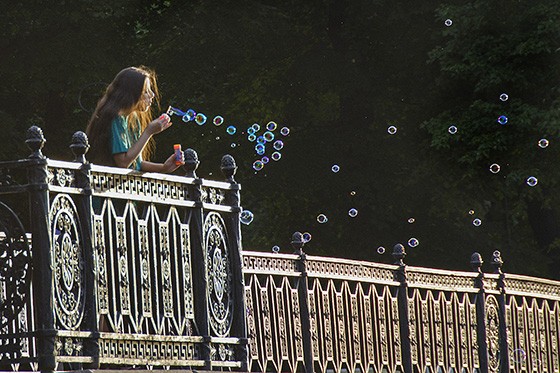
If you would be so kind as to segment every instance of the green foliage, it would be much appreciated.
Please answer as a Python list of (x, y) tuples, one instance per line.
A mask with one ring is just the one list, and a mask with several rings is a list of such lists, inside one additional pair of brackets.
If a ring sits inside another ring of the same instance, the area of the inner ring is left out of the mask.
[[(13, 5), (0, 15), (3, 27), (0, 31), (0, 126), (5, 129), (0, 154), (1, 159), (27, 155), (20, 144), (30, 123), (42, 126), (48, 141), (44, 152), (51, 158), (69, 159), (68, 143), (73, 132), (84, 129), (95, 104), (106, 84), (126, 65), (148, 65), (158, 72), (163, 110), (169, 105), (197, 110), (209, 116), (221, 115), (226, 119), (222, 127), (200, 127), (173, 117), (174, 126), (157, 137), (157, 159), (168, 157), (175, 142), (196, 150), (201, 160), (199, 176), (220, 180), (219, 161), (224, 152), (233, 154), (240, 168), (236, 177), (243, 184), (242, 205), (255, 213), (255, 222), (243, 229), (245, 250), (267, 250), (278, 244), (287, 252), (292, 231), (310, 231), (314, 239), (304, 248), (308, 253), (390, 262), (390, 255), (376, 255), (376, 248), (383, 244), (389, 253), (394, 244), (416, 236), (421, 244), (406, 257), (409, 264), (465, 269), (472, 251), (480, 251), (487, 259), (495, 248), (503, 250), (507, 270), (552, 277), (560, 259), (556, 251), (560, 228), (555, 218), (560, 202), (555, 192), (560, 180), (557, 168), (560, 113), (558, 54), (557, 49), (560, 33), (559, 10), (553, 0), (502, 2), (483, 0), (440, 5), (440, 1), (424, 1), (412, 7), (386, 0), (275, 2), (262, 0), (226, 1), (218, 5), (201, 1), (154, 0), (36, 1)], [(250, 166), (256, 157), (243, 132), (251, 123), (265, 124), (271, 120), (291, 128), (281, 160), (255, 175)], [(537, 187), (529, 188), (524, 181), (532, 174), (540, 179)], [(223, 127), (233, 124), (239, 129), (235, 136), (226, 135)], [(550, 147), (540, 150), (536, 142), (543, 137), (550, 139)], [(494, 175), (487, 170), (491, 163), (500, 163), (501, 171)], [(327, 214), (328, 224), (316, 223), (317, 214)], [(354, 219), (346, 214), (352, 206), (360, 211)], [(497, 124), (499, 114), (510, 118), (506, 125)], [(397, 135), (387, 134), (389, 124), (398, 127)], [(447, 132), (450, 124), (459, 128), (455, 136)], [(336, 175), (329, 170), (334, 163), (342, 167)], [(473, 217), (482, 219), (482, 226), (473, 228)], [(505, 103), (498, 98), (505, 91), (510, 97)], [(443, 24), (447, 18), (454, 20), (450, 28)], [(534, 258), (528, 266), (526, 256)]]

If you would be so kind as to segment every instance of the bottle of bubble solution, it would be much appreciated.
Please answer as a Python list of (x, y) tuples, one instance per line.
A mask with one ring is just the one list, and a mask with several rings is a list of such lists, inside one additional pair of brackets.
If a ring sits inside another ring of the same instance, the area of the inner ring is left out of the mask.
[(181, 163), (180, 158), (181, 160), (181, 144), (174, 144), (174, 148), (175, 158), (176, 158), (175, 163), (176, 165), (180, 165)]

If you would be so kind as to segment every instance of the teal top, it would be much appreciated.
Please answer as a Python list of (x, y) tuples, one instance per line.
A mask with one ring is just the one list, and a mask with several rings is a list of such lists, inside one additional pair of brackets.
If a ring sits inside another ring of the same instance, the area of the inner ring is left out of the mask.
[[(140, 129), (134, 132), (128, 127), (127, 118), (119, 115), (112, 122), (111, 144), (112, 154), (125, 153), (136, 142), (137, 142), (140, 136)], [(131, 165), (130, 168), (137, 170), (141, 170), (142, 157), (141, 153)]]

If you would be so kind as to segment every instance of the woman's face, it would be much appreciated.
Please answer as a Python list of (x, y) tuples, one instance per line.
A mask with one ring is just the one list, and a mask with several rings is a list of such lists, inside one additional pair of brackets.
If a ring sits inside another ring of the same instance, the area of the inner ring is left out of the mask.
[(145, 111), (149, 110), (155, 96), (155, 95), (151, 88), (151, 82), (150, 80), (147, 76), (145, 82), (144, 86), (144, 90), (140, 98), (138, 110), (141, 111)]

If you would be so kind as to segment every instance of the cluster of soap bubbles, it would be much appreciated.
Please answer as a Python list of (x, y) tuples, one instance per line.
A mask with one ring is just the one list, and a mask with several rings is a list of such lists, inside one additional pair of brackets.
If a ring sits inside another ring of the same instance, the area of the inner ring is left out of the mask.
[[(279, 161), (282, 156), (281, 150), (284, 148), (284, 141), (278, 137), (275, 133), (279, 126), (276, 122), (270, 120), (260, 135), (261, 127), (257, 122), (247, 128), (247, 140), (252, 143), (255, 143), (254, 148), (255, 152), (259, 158), (254, 161), (252, 166), (255, 171), (259, 171), (263, 169), (265, 165), (271, 161)], [(169, 106), (166, 113), (170, 116), (175, 115), (180, 116), (184, 122), (189, 122), (193, 121), (202, 127), (207, 121), (207, 117), (202, 113), (197, 113), (194, 109), (190, 109), (183, 111), (175, 107)], [(218, 115), (213, 118), (212, 122), (217, 127), (221, 126), (225, 121), (223, 117)], [(238, 131), (237, 127), (233, 125), (226, 126), (226, 133), (231, 136), (235, 135)], [(282, 127), (278, 132), (284, 137), (289, 135), (290, 131), (289, 127)], [(231, 147), (233, 148), (237, 146), (236, 142), (232, 142)], [(216, 137), (217, 140), (221, 137)]]
[[(258, 172), (262, 170), (271, 160), (276, 162), (280, 160), (282, 156), (281, 150), (284, 148), (284, 141), (276, 136), (275, 132), (278, 127), (277, 123), (271, 120), (262, 131), (260, 135), (261, 127), (257, 122), (247, 128), (247, 140), (255, 144), (254, 149), (258, 157), (253, 163), (253, 169)], [(284, 137), (289, 135), (290, 131), (288, 127), (282, 127), (279, 132)]]

